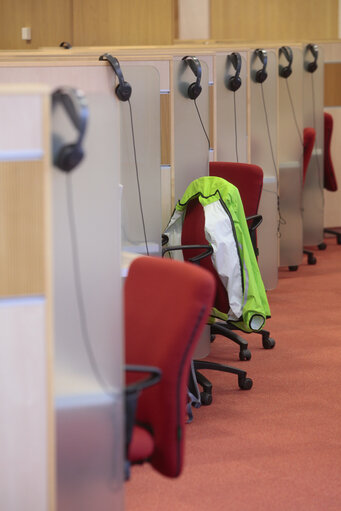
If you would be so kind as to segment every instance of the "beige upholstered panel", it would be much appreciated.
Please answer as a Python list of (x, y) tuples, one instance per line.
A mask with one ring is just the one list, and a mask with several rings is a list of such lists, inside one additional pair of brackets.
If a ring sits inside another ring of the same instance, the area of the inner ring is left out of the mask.
[(43, 161), (12, 162), (0, 162), (0, 297), (39, 294), (44, 293), (44, 275), (45, 271), (44, 262), (45, 255), (44, 250), (43, 186)]

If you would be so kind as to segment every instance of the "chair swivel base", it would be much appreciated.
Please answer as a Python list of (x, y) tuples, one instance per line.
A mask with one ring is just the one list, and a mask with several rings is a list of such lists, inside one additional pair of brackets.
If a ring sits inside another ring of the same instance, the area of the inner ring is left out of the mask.
[[(331, 229), (325, 228), (324, 231), (324, 233), (331, 234), (335, 236), (336, 236), (337, 244), (340, 245), (341, 245), (341, 232)], [(319, 249), (321, 250), (320, 245), (324, 245), (326, 249), (327, 245), (324, 243), (319, 245)], [(322, 250), (324, 249), (323, 247)]]
[(306, 250), (304, 248), (303, 253), (307, 255), (307, 259), (308, 265), (315, 265), (317, 262), (317, 260), (312, 251)]
[[(216, 323), (211, 326), (211, 334), (213, 334), (212, 329), (213, 325), (219, 331), (215, 332), (225, 336), (225, 331), (229, 332), (228, 338), (231, 338), (231, 334), (234, 335), (240, 339), (247, 345), (246, 341), (236, 334), (230, 331), (238, 329), (232, 324), (228, 322), (226, 323)], [(269, 331), (263, 329), (254, 333), (262, 335), (262, 344), (264, 349), (270, 349), (274, 348), (275, 344), (276, 344), (275, 339), (272, 338)], [(247, 349), (245, 354), (245, 347), (243, 347), (243, 351), (242, 356), (240, 353), (240, 360), (250, 360), (251, 354), (249, 350)], [(245, 358), (246, 354), (249, 358)]]
[(211, 336), (215, 336), (215, 335), (219, 334), (231, 340), (240, 346), (239, 357), (240, 361), (251, 360), (251, 353), (248, 347), (248, 343), (240, 336), (231, 330), (229, 326), (225, 323), (215, 323), (211, 325)]
[(198, 383), (203, 386), (203, 391), (201, 394), (202, 404), (205, 405), (211, 404), (212, 400), (212, 385), (210, 381), (204, 376), (198, 372), (200, 369), (204, 369), (215, 370), (232, 374), (236, 374), (238, 377), (238, 385), (241, 390), (251, 390), (253, 383), (252, 379), (247, 377), (246, 371), (229, 366), (209, 361), (201, 360), (194, 360), (194, 367), (196, 372), (197, 378)]

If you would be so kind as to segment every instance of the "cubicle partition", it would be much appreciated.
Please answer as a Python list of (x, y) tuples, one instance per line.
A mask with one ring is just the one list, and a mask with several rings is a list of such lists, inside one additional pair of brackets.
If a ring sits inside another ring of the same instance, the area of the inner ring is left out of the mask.
[[(303, 160), (303, 59), (301, 47), (292, 46), (283, 50), (287, 52), (292, 51), (292, 60), (291, 65), (284, 51), (280, 51), (279, 62), (279, 107), (278, 111), (279, 121), (278, 143), (279, 161), (280, 195), (280, 212), (283, 220), (280, 225), (280, 266), (287, 266), (296, 267), (301, 264), (303, 248), (303, 223), (302, 212), (303, 174), (302, 170)], [(288, 55), (290, 61), (290, 52)]]
[(317, 245), (323, 242), (324, 208), (323, 161), (324, 139), (324, 60), (322, 47), (318, 46), (317, 66), (314, 72), (308, 70), (309, 64), (314, 63), (314, 57), (306, 45), (303, 51), (304, 70), (303, 77), (303, 121), (304, 127), (311, 127), (315, 129), (316, 133), (316, 137), (314, 149), (309, 164), (306, 175), (303, 191), (303, 241), (305, 245)]
[[(123, 504), (123, 431), (122, 374), (123, 353), (122, 338), (121, 256), (120, 227), (120, 118), (118, 101), (113, 92), (113, 75), (108, 66), (101, 63), (72, 65), (59, 63), (19, 62), (15, 65), (1, 64), (0, 80), (4, 83), (37, 82), (48, 84), (52, 90), (65, 85), (82, 89), (89, 101), (89, 120), (84, 142), (85, 152), (84, 162), (70, 174), (53, 169), (51, 191), (46, 190), (42, 176), (36, 176), (25, 189), (23, 200), (36, 200), (32, 193), (36, 185), (45, 191), (44, 200), (36, 204), (38, 220), (48, 221), (48, 198), (52, 200), (52, 226), (47, 256), (52, 259), (52, 276), (42, 280), (35, 293), (42, 296), (45, 305), (46, 296), (50, 296), (51, 316), (51, 336), (54, 340), (55, 356), (54, 360), (56, 437), (57, 509), (86, 508), (85, 503), (101, 498), (102, 506), (120, 508)], [(74, 143), (77, 135), (63, 109), (54, 113), (52, 146), (55, 151), (61, 143)], [(39, 240), (46, 241), (41, 232), (37, 232), (32, 240), (39, 245)], [(45, 318), (50, 318), (49, 311), (45, 311)], [(8, 174), (9, 183), (15, 177)], [(15, 131), (16, 122), (10, 124)], [(31, 138), (36, 130), (31, 128)], [(49, 449), (53, 454), (53, 444)]]
[(182, 57), (174, 57), (173, 68), (174, 112), (174, 205), (180, 199), (190, 183), (197, 178), (208, 175), (209, 154), (210, 144), (206, 137), (204, 130), (209, 134), (209, 81), (213, 79), (212, 67), (214, 58), (205, 59), (197, 55), (201, 68), (201, 92), (195, 101), (188, 97), (188, 88), (191, 84), (196, 83), (196, 77), (188, 64), (182, 60)]
[[(248, 55), (246, 51), (241, 52), (217, 52), (215, 59), (216, 119), (216, 136), (215, 159), (217, 161), (248, 163), (248, 100)], [(237, 75), (240, 80), (240, 85), (238, 89), (234, 91), (231, 87), (231, 81)], [(237, 58), (231, 57), (231, 53), (238, 53), (240, 57), (240, 70), (235, 62)]]
[[(263, 190), (260, 203), (259, 212), (263, 217), (263, 223), (258, 230), (259, 264), (264, 284), (267, 289), (272, 289), (276, 287), (278, 278), (279, 254), (279, 225), (278, 196), (279, 192), (278, 175), (277, 119), (278, 105), (277, 83), (278, 73), (277, 51), (269, 48), (263, 56), (264, 63), (254, 49), (250, 51), (250, 114), (251, 162), (260, 166), (264, 171)], [(262, 83), (256, 82), (256, 74), (264, 71), (267, 75)]]
[(0, 467), (1, 490), (0, 495), (0, 509), (11, 511), (22, 509), (34, 509), (40, 511), (51, 509), (54, 502), (53, 430), (52, 382), (51, 378), (52, 358), (52, 338), (48, 333), (50, 329), (47, 300), (43, 290), (45, 286), (49, 263), (46, 252), (47, 240), (48, 216), (44, 215), (49, 167), (49, 120), (50, 108), (49, 87), (42, 85), (0, 85), (0, 305), (0, 332), (1, 346), (0, 369), (1, 380), (0, 391), (1, 412), (0, 429), (0, 441), (2, 448)]

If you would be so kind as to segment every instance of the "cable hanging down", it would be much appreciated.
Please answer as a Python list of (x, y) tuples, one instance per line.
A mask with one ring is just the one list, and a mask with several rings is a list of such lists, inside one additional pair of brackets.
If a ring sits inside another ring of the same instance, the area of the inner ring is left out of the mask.
[(208, 143), (208, 148), (210, 151), (211, 146), (209, 137), (203, 123), (199, 110), (197, 104), (196, 99), (194, 99), (194, 103), (199, 119), (203, 130)]
[(279, 175), (274, 155), (274, 151), (273, 149), (270, 130), (267, 110), (265, 100), (263, 87), (263, 83), (261, 83), (261, 92), (264, 111), (266, 123), (268, 138), (270, 146), (271, 154), (275, 172), (277, 184), (277, 208), (279, 217), (278, 220), (277, 233), (280, 238), (280, 225), (285, 225), (286, 223), (285, 219), (282, 217), (280, 209), (279, 186)]

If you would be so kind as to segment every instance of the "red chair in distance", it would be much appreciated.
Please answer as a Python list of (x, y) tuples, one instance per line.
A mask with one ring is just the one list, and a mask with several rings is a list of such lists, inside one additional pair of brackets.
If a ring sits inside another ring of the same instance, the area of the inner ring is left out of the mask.
[[(176, 478), (181, 472), (183, 465), (187, 395), (187, 387), (192, 356), (202, 330), (207, 321), (212, 306), (215, 289), (214, 278), (209, 272), (192, 264), (166, 259), (147, 257), (139, 257), (132, 262), (124, 286), (125, 314), (125, 351), (127, 364), (158, 367), (162, 372), (160, 382), (142, 391), (137, 402), (136, 416), (130, 444), (127, 451), (128, 460), (132, 464), (148, 462), (163, 475)], [(127, 384), (131, 385), (136, 381), (138, 374), (128, 372), (126, 378)]]
[[(260, 225), (262, 218), (258, 213), (259, 205), (263, 187), (263, 172), (262, 168), (256, 165), (243, 163), (231, 162), (210, 162), (209, 167), (209, 175), (220, 177), (228, 181), (238, 188), (243, 205), (246, 218), (248, 222), (251, 238), (256, 255), (258, 255), (256, 232), (256, 228)], [(275, 340), (270, 337), (270, 332), (266, 330), (262, 330), (258, 333), (262, 335), (262, 344), (265, 349), (272, 349), (275, 345)]]
[[(315, 129), (311, 127), (305, 127), (303, 133), (303, 188), (305, 183), (308, 167), (311, 157), (315, 143), (316, 135)], [(303, 252), (307, 257), (307, 261), (309, 265), (315, 265), (317, 261), (316, 257), (315, 257), (313, 252), (306, 249), (304, 249)]]
[[(331, 142), (333, 130), (333, 118), (331, 114), (324, 112), (324, 188), (329, 191), (335, 192), (338, 188), (334, 167), (331, 156)], [(330, 234), (336, 236), (337, 244), (341, 245), (341, 231), (329, 228), (325, 228), (324, 233)], [(324, 242), (322, 247), (320, 244), (318, 248), (322, 249), (326, 248), (326, 244)]]

